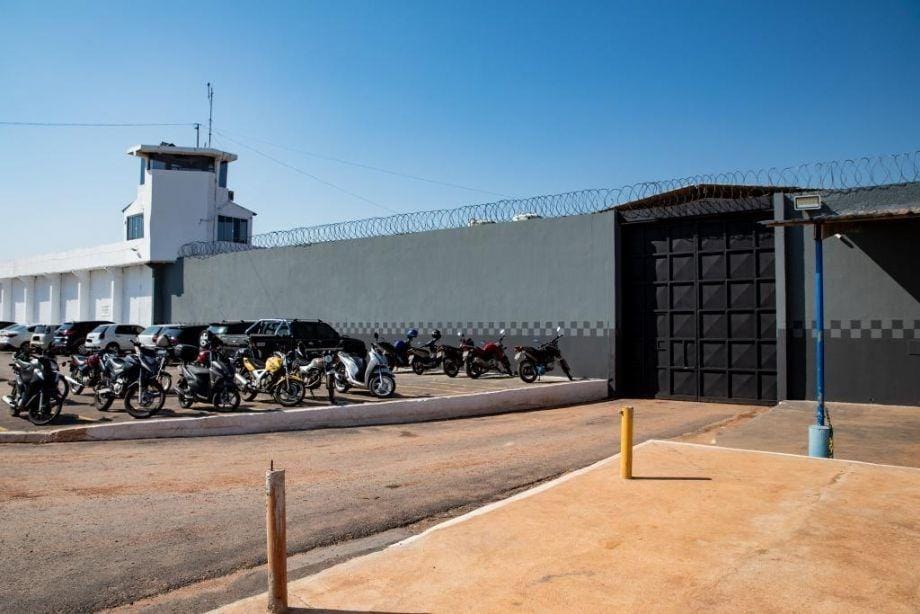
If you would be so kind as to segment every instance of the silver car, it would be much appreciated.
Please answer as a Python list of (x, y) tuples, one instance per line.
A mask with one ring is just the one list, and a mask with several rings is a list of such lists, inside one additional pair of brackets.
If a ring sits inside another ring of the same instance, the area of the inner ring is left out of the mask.
[(37, 325), (31, 337), (30, 343), (33, 348), (37, 348), (45, 351), (49, 348), (54, 336), (54, 333), (58, 327), (58, 325)]
[(30, 345), (32, 335), (36, 328), (45, 325), (33, 324), (27, 325), (19, 324), (7, 327), (0, 332), (0, 349), (7, 350), (27, 349)]

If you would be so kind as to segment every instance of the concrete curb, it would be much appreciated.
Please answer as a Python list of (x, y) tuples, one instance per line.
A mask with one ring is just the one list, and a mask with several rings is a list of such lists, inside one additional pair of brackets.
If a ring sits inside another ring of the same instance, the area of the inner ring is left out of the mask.
[(348, 405), (170, 419), (157, 419), (84, 426), (37, 432), (14, 431), (0, 432), (0, 443), (45, 443), (234, 435), (301, 430), (409, 423), (490, 415), (584, 403), (606, 399), (608, 395), (607, 380), (582, 380), (454, 396), (411, 399)]

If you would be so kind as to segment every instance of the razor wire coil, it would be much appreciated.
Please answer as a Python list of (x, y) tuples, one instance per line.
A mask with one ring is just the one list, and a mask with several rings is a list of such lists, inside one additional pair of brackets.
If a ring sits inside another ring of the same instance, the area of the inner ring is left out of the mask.
[[(750, 171), (740, 170), (656, 181), (641, 182), (616, 188), (589, 189), (517, 199), (507, 199), (452, 208), (412, 212), (267, 232), (252, 236), (250, 244), (219, 241), (186, 243), (179, 250), (179, 257), (204, 258), (224, 253), (269, 248), (301, 246), (336, 241), (407, 234), (532, 218), (555, 218), (594, 213), (682, 189), (708, 185), (720, 185), (722, 198), (733, 198), (732, 188), (737, 189), (739, 198), (744, 187), (784, 188), (823, 191), (857, 189), (913, 182), (920, 180), (920, 151), (903, 153)], [(667, 200), (656, 203), (659, 208), (668, 206)]]

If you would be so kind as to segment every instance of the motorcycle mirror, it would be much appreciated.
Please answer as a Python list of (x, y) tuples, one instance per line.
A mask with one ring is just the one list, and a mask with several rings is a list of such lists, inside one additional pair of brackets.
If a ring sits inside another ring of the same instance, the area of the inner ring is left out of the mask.
[(503, 336), (506, 334), (505, 331), (505, 329), (501, 329), (499, 332), (500, 335)]
[(379, 338), (379, 334), (375, 331), (373, 335), (373, 338), (376, 340), (380, 339)]
[(561, 334), (562, 330), (561, 327), (557, 326), (556, 331), (559, 334)]

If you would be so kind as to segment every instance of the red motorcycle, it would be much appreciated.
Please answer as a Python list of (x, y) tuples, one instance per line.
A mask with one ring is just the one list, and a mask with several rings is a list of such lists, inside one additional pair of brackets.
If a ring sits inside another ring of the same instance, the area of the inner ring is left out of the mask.
[(461, 344), (465, 369), (468, 376), (475, 379), (490, 371), (512, 375), (511, 363), (506, 354), (506, 349), (503, 343), (505, 332), (502, 328), (498, 341), (485, 343), (482, 347), (477, 347), (470, 338), (465, 339)]

